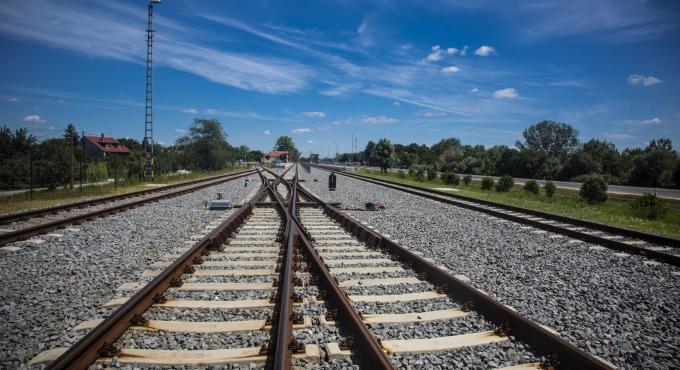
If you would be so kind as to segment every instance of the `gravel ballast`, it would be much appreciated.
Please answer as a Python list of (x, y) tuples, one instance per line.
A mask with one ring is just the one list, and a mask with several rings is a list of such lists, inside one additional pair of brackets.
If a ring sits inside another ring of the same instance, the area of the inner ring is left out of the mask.
[(555, 330), (562, 336), (579, 347), (624, 369), (652, 368), (657, 369), (680, 368), (680, 311), (676, 308), (680, 299), (680, 271), (671, 265), (655, 263), (641, 256), (618, 254), (611, 250), (503, 220), (480, 213), (342, 176), (337, 177), (337, 191), (329, 192), (327, 186), (328, 172), (312, 169), (311, 174), (300, 170), (300, 176), (307, 181), (302, 185), (328, 202), (342, 202), (341, 208), (363, 208), (366, 201), (385, 203), (385, 210), (375, 212), (361, 211), (346, 211), (352, 216), (399, 240), (401, 244), (443, 264), (453, 273), (467, 276), (475, 287), (482, 289), (527, 317)]
[(206, 234), (208, 224), (226, 215), (225, 211), (208, 211), (202, 206), (205, 200), (215, 199), (218, 192), (233, 203), (240, 203), (255, 187), (259, 187), (259, 178), (250, 176), (253, 181), (245, 188), (243, 178), (217, 185), (195, 192), (149, 204), (114, 215), (91, 221), (46, 235), (34, 237), (35, 242), (17, 242), (12, 245), (22, 248), (17, 251), (0, 251), (0, 276), (2, 280), (0, 310), (0, 368), (16, 368), (26, 363), (39, 352), (74, 342), (74, 333), (68, 332), (82, 321), (102, 317), (101, 313), (110, 311), (100, 308), (102, 304), (117, 295), (116, 289), (123, 283), (138, 282), (141, 274), (149, 265), (160, 260), (162, 255), (187, 247), (184, 242), (197, 234)]

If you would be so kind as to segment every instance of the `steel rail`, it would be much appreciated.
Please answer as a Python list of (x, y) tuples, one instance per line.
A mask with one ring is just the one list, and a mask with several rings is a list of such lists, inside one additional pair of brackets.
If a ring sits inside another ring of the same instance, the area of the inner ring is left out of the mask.
[(233, 173), (221, 175), (169, 185), (150, 189), (141, 190), (114, 195), (90, 199), (82, 201), (63, 204), (42, 208), (13, 213), (0, 215), (0, 225), (8, 224), (12, 222), (24, 220), (77, 208), (81, 208), (128, 198), (172, 189), (184, 186), (188, 186), (204, 182), (226, 178), (246, 173), (254, 173), (254, 170), (245, 170)]
[[(352, 304), (342, 290), (316, 251), (307, 236), (304, 228), (298, 219), (295, 206), (297, 199), (297, 191), (303, 189), (297, 186), (297, 173), (292, 185), (288, 185), (291, 190), (289, 194), (294, 193), (291, 199), (291, 207), (289, 212), (298, 236), (298, 244), (309, 258), (310, 267), (318, 273), (320, 288), (325, 288), (328, 301), (338, 309), (339, 315), (338, 322), (348, 328), (354, 336), (353, 350), (365, 365), (373, 369), (393, 370), (394, 367), (389, 358), (377, 340), (371, 333)], [(282, 180), (284, 177), (276, 177)], [(288, 183), (284, 179), (282, 183)]]
[[(276, 186), (267, 185), (272, 198), (286, 218), (285, 236), (286, 240), (286, 248), (284, 257), (280, 266), (280, 277), (278, 283), (279, 311), (278, 309), (275, 337), (275, 342), (273, 360), (273, 369), (280, 370), (292, 369), (292, 357), (295, 349), (295, 345), (293, 336), (294, 306), (294, 281), (295, 277), (294, 266), (294, 261), (295, 247), (297, 239), (297, 232), (291, 220), (290, 213), (286, 208), (284, 203), (276, 190)], [(295, 205), (293, 201), (288, 210), (294, 209)]]
[(570, 237), (597, 244), (613, 249), (645, 256), (676, 266), (680, 266), (680, 256), (634, 245), (585, 232), (579, 231), (556, 225), (552, 225), (492, 209), (458, 201), (470, 202), (514, 212), (522, 213), (555, 221), (593, 229), (633, 238), (641, 239), (654, 244), (669, 246), (675, 248), (680, 248), (680, 239), (662, 236), (590, 221), (581, 220), (569, 217), (507, 205), (460, 195), (448, 193), (431, 189), (420, 188), (416, 186), (397, 184), (389, 181), (373, 179), (363, 176), (330, 169), (316, 165), (314, 166), (327, 171), (332, 171), (348, 177), (412, 194), (433, 200), (492, 215), (501, 218), (569, 236)]
[(263, 197), (267, 187), (263, 184), (255, 196), (216, 228), (198, 242), (129, 299), (109, 316), (49, 365), (47, 369), (86, 369), (131, 326), (133, 322), (145, 312), (156, 300), (160, 299), (166, 290), (177, 283), (181, 284), (180, 276), (190, 271), (193, 264), (211, 248), (215, 248), (221, 245), (232, 233), (238, 229), (252, 212), (257, 199)]
[[(526, 318), (498, 301), (436, 266), (415, 253), (365, 226), (356, 220), (318, 198), (301, 186), (299, 191), (303, 197), (316, 202), (324, 209), (325, 213), (338, 222), (360, 239), (393, 255), (408, 267), (420, 273), (430, 282), (444, 289), (449, 294), (456, 298), (472, 302), (474, 309), (493, 322), (498, 325), (509, 324), (510, 334), (527, 343), (540, 353), (557, 356), (560, 363), (560, 368), (573, 369), (613, 369), (610, 365), (589, 354), (549, 331), (540, 325)], [(315, 264), (323, 262), (313, 253)], [(305, 238), (300, 236), (304, 243)]]
[(48, 222), (22, 229), (0, 235), (0, 246), (16, 241), (21, 240), (69, 225), (92, 219), (101, 217), (116, 213), (148, 203), (185, 194), (232, 180), (251, 175), (255, 172), (249, 171), (211, 182), (203, 183), (187, 188), (142, 199), (135, 201), (98, 210), (82, 214)]

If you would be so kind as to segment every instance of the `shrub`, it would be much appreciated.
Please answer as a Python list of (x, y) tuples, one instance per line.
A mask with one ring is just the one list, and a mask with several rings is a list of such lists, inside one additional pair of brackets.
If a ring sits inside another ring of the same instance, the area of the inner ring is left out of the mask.
[(514, 185), (514, 181), (512, 177), (508, 175), (503, 175), (499, 180), (495, 187), (497, 192), (507, 192), (511, 190)]
[(464, 185), (469, 186), (471, 184), (472, 180), (472, 179), (471, 175), (467, 175), (463, 177), (463, 181)]
[(540, 188), (538, 183), (534, 180), (529, 180), (524, 184), (523, 189), (526, 191), (535, 194), (539, 194)]
[(432, 181), (436, 179), (438, 175), (437, 170), (434, 166), (429, 166), (427, 169), (427, 176), (428, 180)]
[(644, 218), (649, 220), (653, 220), (657, 219), (663, 215), (668, 210), (664, 201), (654, 194), (644, 193), (642, 196), (638, 197), (632, 205), (631, 205), (637, 215)]
[(458, 175), (453, 172), (447, 171), (449, 172), (445, 172), (442, 176), (442, 179), (445, 184), (454, 185), (459, 185), (460, 181), (460, 179)]
[(601, 203), (607, 201), (607, 186), (603, 178), (596, 176), (590, 176), (585, 178), (580, 190), (580, 197), (587, 202), (591, 204)]
[(491, 190), (493, 187), (495, 183), (493, 179), (490, 177), (483, 177), (481, 181), (481, 189), (484, 190)]
[(545, 182), (544, 187), (545, 195), (550, 198), (555, 194), (556, 188), (556, 187), (552, 181), (549, 180)]
[(397, 174), (399, 178), (403, 178), (402, 179), (406, 177), (406, 175), (404, 171), (400, 169)]

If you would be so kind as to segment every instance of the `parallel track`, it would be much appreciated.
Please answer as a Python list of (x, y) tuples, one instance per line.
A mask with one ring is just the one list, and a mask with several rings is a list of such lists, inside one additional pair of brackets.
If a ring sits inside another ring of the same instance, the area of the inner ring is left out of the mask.
[(116, 213), (148, 203), (181, 195), (236, 179), (255, 174), (254, 170), (248, 170), (233, 174), (213, 177), (169, 186), (156, 189), (145, 190), (113, 196), (78, 202), (2, 216), (0, 220), (10, 231), (0, 234), (0, 246), (16, 241), (25, 239), (73, 224), (77, 224), (84, 221)]
[(637, 231), (589, 221), (511, 206), (431, 189), (427, 189), (409, 185), (397, 184), (392, 182), (340, 171), (336, 168), (318, 165), (312, 167), (337, 173), (344, 176), (412, 194), (440, 202), (454, 205), (545, 230), (561, 234), (588, 242), (598, 244), (615, 250), (642, 255), (676, 266), (680, 266), (680, 240), (673, 238), (652, 234)]
[[(151, 366), (179, 366), (200, 367), (229, 364), (254, 364), (275, 369), (291, 369), (298, 359), (321, 362), (338, 357), (355, 358), (363, 369), (391, 369), (399, 367), (398, 356), (405, 355), (421, 356), (433, 351), (455, 353), (462, 348), (480, 348), (496, 342), (521, 342), (531, 345), (532, 351), (546, 358), (543, 362), (517, 363), (511, 369), (536, 369), (559, 365), (560, 369), (611, 369), (609, 365), (584, 352), (425, 259), (346, 215), (299, 186), (296, 175), (289, 181), (271, 172), (268, 180), (262, 175), (263, 185), (258, 194), (188, 250), (154, 265), (165, 269), (147, 271), (144, 275), (154, 277), (133, 296), (111, 303), (119, 306), (107, 319), (83, 325), (94, 328), (48, 366), (52, 369), (84, 369), (94, 363), (107, 364), (116, 355), (119, 364)], [(246, 331), (258, 338), (270, 338), (254, 347), (247, 342), (238, 348), (210, 349), (159, 349), (121, 348), (121, 343), (129, 343), (135, 332), (153, 336), (161, 336), (178, 331), (200, 336), (218, 332)], [(479, 315), (492, 327), (487, 331), (442, 337), (434, 333), (421, 333), (422, 337), (402, 340), (380, 337), (374, 324), (412, 324), (426, 321), (461, 320), (468, 315)], [(271, 320), (210, 322), (154, 320), (152, 310), (165, 307), (218, 307), (222, 309), (271, 308)], [(296, 274), (304, 259), (311, 273), (310, 284), (317, 284), (320, 293), (317, 302), (331, 308), (324, 318), (301, 317), (294, 306), (305, 298), (297, 295), (295, 287), (301, 283)], [(301, 344), (294, 336), (295, 331), (313, 325), (338, 325), (346, 331), (346, 340), (341, 343), (323, 343), (323, 349), (319, 345)], [(403, 304), (416, 300), (445, 304), (436, 311), (411, 311), (399, 314), (370, 313), (370, 302), (391, 301)], [(244, 290), (276, 293), (271, 300), (235, 300), (236, 293)], [(375, 295), (372, 289), (389, 290), (397, 286), (416, 286), (406, 295)], [(220, 292), (215, 299), (190, 301), (185, 298), (194, 290)], [(252, 281), (255, 276), (277, 277), (273, 284)]]

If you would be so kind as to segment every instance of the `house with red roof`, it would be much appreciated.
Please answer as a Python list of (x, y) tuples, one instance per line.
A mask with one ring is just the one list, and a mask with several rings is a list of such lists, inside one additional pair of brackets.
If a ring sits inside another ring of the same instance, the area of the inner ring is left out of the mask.
[(115, 154), (122, 155), (129, 155), (129, 149), (115, 139), (114, 138), (106, 137), (102, 134), (99, 136), (91, 136), (87, 135), (83, 137), (85, 151), (89, 157), (94, 158), (102, 159), (109, 155)]
[(280, 163), (287, 163), (288, 155), (288, 151), (279, 151), (275, 150), (265, 154), (263, 161), (265, 163), (273, 163), (271, 164)]

